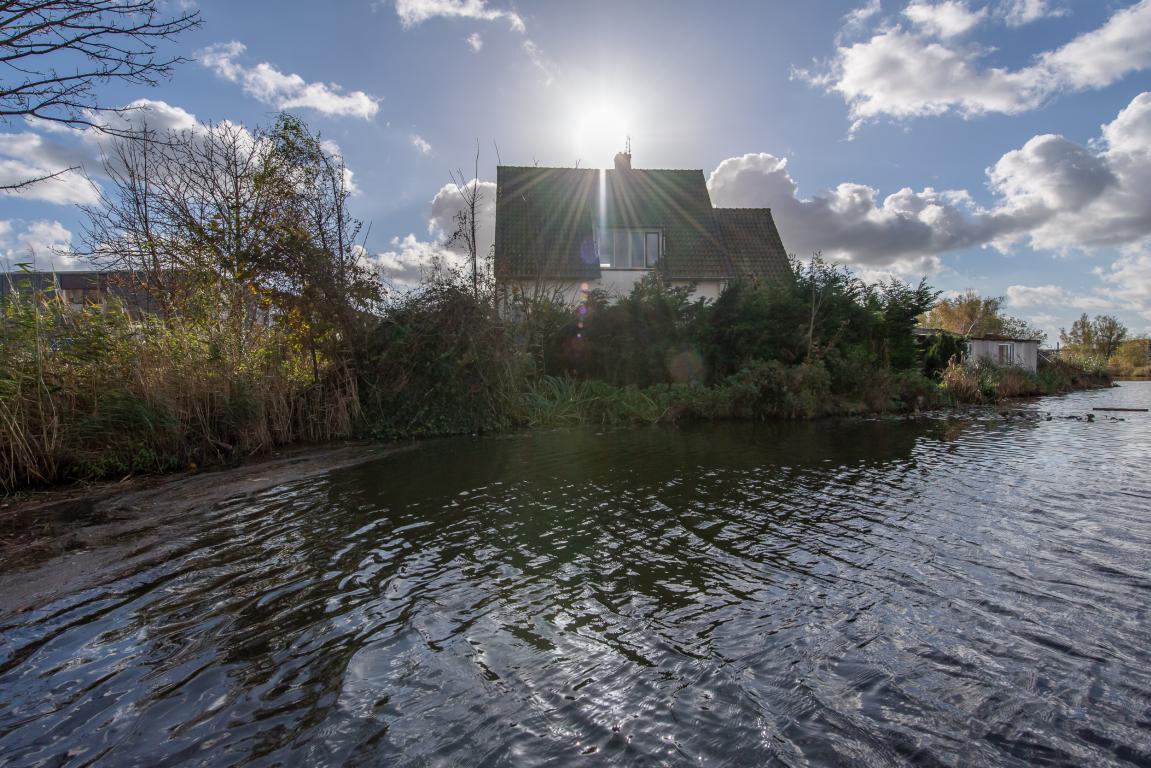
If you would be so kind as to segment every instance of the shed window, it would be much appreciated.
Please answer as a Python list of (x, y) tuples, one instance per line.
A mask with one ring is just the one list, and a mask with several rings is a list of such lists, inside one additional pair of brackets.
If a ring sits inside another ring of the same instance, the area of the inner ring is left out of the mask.
[(1002, 365), (1014, 364), (1014, 343), (998, 344), (998, 363)]
[(600, 264), (602, 268), (633, 269), (644, 269), (654, 267), (662, 253), (662, 233), (657, 230), (633, 229), (601, 229), (596, 232), (596, 244), (599, 252)]

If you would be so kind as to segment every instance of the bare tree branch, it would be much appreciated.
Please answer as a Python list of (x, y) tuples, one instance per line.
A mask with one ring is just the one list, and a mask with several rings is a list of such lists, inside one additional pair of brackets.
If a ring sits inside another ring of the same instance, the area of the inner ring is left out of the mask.
[(169, 77), (174, 66), (186, 59), (160, 55), (160, 44), (200, 25), (199, 12), (186, 12), (170, 18), (162, 18), (157, 7), (158, 0), (8, 0), (0, 3), (0, 122), (32, 117), (76, 127), (89, 127), (113, 133), (119, 130), (96, 118), (99, 113), (119, 113), (124, 110), (100, 104), (94, 85), (114, 81), (154, 85), (161, 79)]
[(36, 184), (54, 179), (62, 176), (70, 172), (79, 170), (79, 166), (72, 166), (67, 168), (41, 176), (12, 184), (0, 184), (0, 192), (15, 192), (32, 186)]

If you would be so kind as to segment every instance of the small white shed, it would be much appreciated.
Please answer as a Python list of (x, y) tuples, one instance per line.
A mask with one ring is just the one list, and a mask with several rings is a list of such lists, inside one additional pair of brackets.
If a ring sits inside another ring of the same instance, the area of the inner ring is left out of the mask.
[(1021, 339), (995, 335), (976, 336), (968, 339), (968, 360), (973, 362), (979, 359), (986, 359), (997, 365), (1015, 365), (1032, 372), (1037, 370), (1039, 341), (1031, 339)]

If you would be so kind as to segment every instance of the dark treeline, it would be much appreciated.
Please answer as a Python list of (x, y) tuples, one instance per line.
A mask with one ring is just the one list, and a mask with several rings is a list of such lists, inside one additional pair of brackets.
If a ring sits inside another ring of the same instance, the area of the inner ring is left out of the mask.
[(331, 146), (292, 116), (281, 115), (270, 128), (252, 130), (230, 123), (116, 141), (107, 155), (105, 196), (88, 210), (82, 255), (102, 267), (125, 272), (147, 293), (155, 311), (141, 312), (113, 301), (76, 310), (52, 292), (14, 291), (0, 318), (0, 488), (7, 490), (70, 480), (115, 477), (238, 460), (282, 445), (356, 437), (394, 438), (500, 430), (521, 426), (721, 419), (801, 418), (929, 407), (958, 396), (976, 400), (1060, 388), (1065, 380), (1031, 378), (1008, 393), (981, 368), (976, 379), (955, 361), (960, 346), (939, 338), (920, 348), (912, 331), (919, 317), (936, 303), (937, 291), (892, 281), (870, 284), (818, 258), (794, 265), (791, 280), (732, 283), (714, 303), (690, 299), (690, 289), (665, 285), (656, 271), (618, 301), (592, 291), (577, 308), (556, 292), (519, 290), (496, 296), (488, 254), (474, 254), (474, 205), (464, 207), (455, 241), (469, 245), (459, 270), (438, 263), (412, 291), (390, 291), (373, 271), (361, 238), (361, 225), (349, 212), (349, 173)]

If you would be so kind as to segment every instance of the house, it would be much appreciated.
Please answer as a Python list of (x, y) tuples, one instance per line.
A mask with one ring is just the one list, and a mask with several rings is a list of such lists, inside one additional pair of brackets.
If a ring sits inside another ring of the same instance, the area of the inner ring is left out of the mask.
[(1015, 365), (1032, 372), (1036, 371), (1038, 361), (1039, 341), (1034, 339), (1022, 339), (992, 334), (968, 338), (968, 361), (974, 362), (980, 359), (986, 359), (998, 365)]
[(49, 272), (0, 272), (0, 304), (14, 293), (53, 293), (68, 309), (79, 310), (85, 307), (103, 307), (112, 296), (118, 299), (134, 314), (155, 311), (155, 303), (138, 277), (127, 271), (71, 271)]
[(713, 208), (702, 170), (632, 169), (630, 153), (619, 153), (612, 170), (500, 166), (497, 173), (494, 273), (501, 293), (539, 290), (558, 291), (573, 305), (588, 291), (598, 289), (614, 296), (623, 296), (645, 275), (657, 270), (673, 285), (694, 285), (694, 296), (714, 299), (735, 278), (775, 279), (792, 276), (788, 259), (770, 209)]

